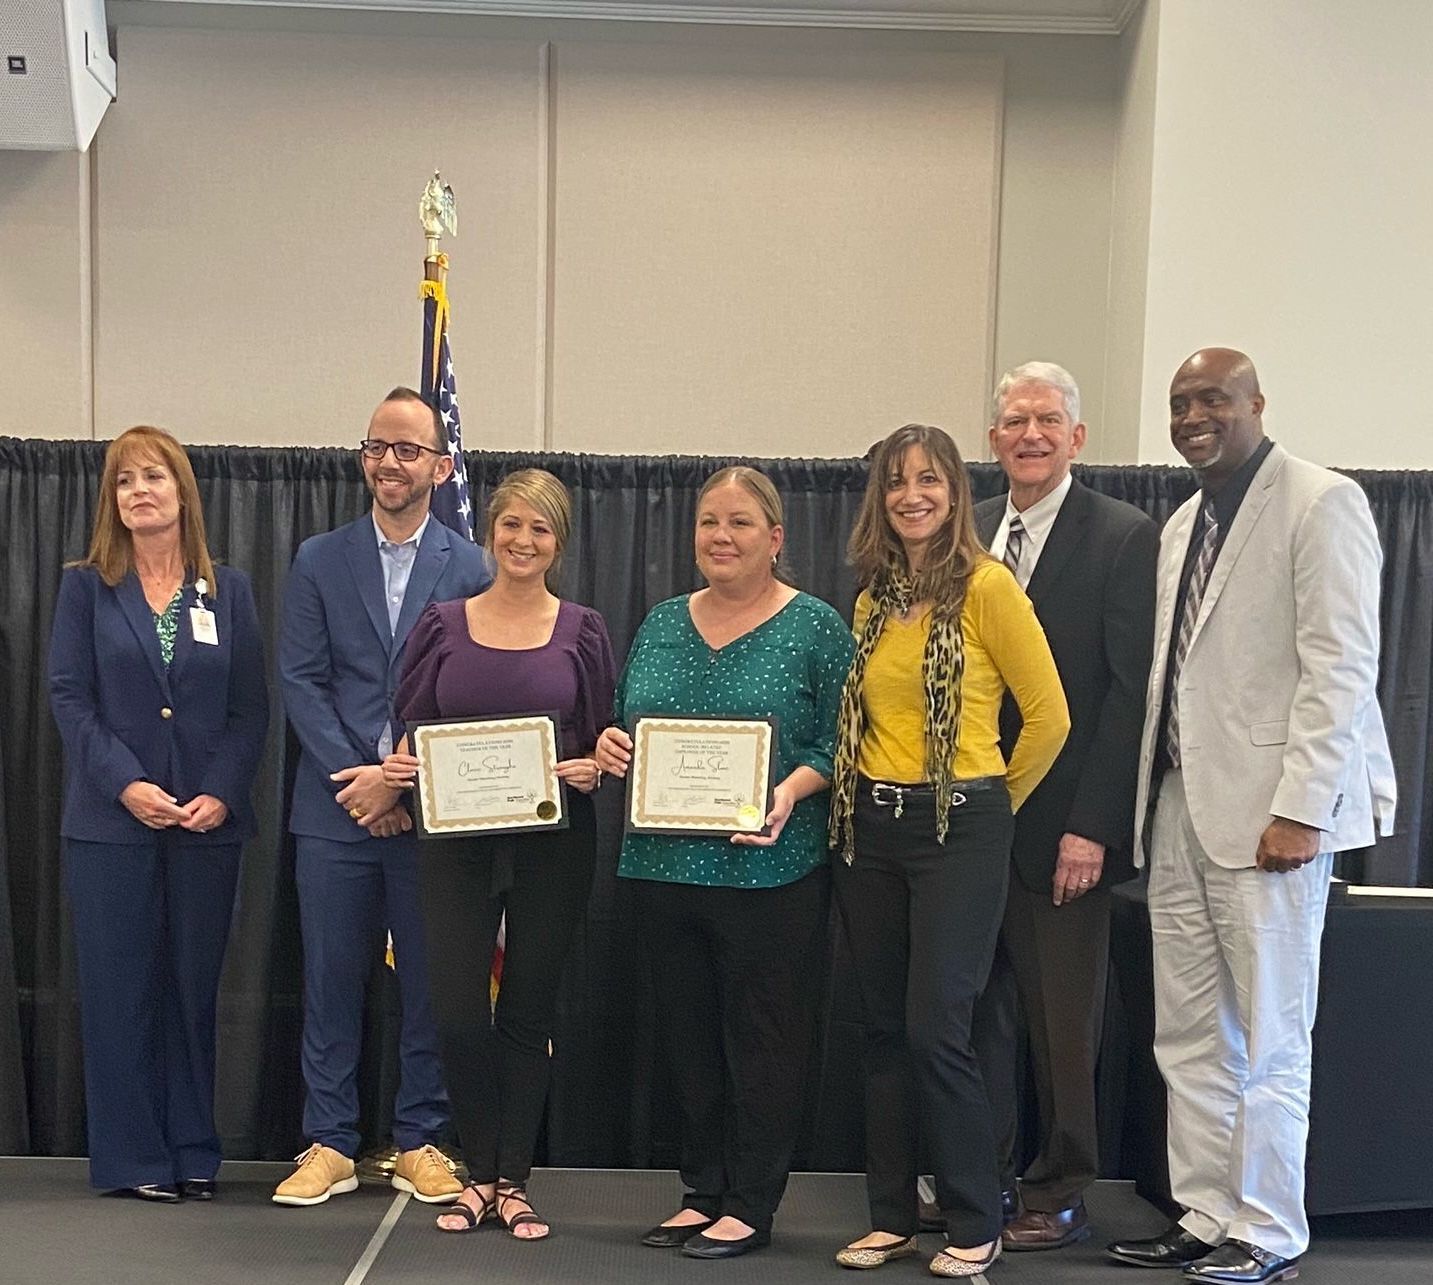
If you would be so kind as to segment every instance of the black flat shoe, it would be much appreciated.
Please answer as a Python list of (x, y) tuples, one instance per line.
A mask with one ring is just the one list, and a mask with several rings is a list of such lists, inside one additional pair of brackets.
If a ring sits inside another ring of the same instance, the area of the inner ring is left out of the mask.
[(709, 1238), (702, 1234), (695, 1235), (682, 1246), (681, 1253), (685, 1256), (703, 1259), (724, 1259), (737, 1257), (770, 1245), (770, 1232), (757, 1230), (737, 1240), (718, 1240)]
[(142, 1200), (158, 1203), (179, 1203), (182, 1198), (178, 1189), (173, 1184), (145, 1184), (128, 1189), (132, 1195)]
[(212, 1201), (217, 1193), (217, 1181), (212, 1179), (189, 1179), (181, 1183), (179, 1189), (183, 1198), (201, 1201)]
[(1176, 1222), (1157, 1236), (1143, 1239), (1109, 1243), (1106, 1252), (1114, 1259), (1137, 1266), (1156, 1268), (1181, 1268), (1211, 1253), (1215, 1247), (1197, 1238)]
[(706, 1229), (713, 1225), (715, 1219), (708, 1219), (702, 1222), (679, 1225), (659, 1225), (651, 1229), (641, 1237), (640, 1243), (646, 1246), (656, 1248), (679, 1248)]

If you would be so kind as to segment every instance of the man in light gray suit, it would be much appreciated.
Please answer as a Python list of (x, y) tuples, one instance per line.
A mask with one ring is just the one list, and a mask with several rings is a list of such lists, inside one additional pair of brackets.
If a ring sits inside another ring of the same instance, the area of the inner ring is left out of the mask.
[(1149, 1267), (1182, 1267), (1186, 1278), (1246, 1283), (1290, 1279), (1309, 1240), (1303, 1201), (1311, 1053), (1320, 945), (1333, 855), (1391, 832), (1395, 785), (1378, 700), (1380, 549), (1365, 496), (1355, 482), (1293, 457), (1263, 435), (1263, 399), (1253, 365), (1243, 353), (1217, 348), (1198, 351), (1178, 369), (1170, 389), (1171, 439), (1199, 478), (1200, 490), (1170, 518), (1161, 538), (1153, 663), (1140, 761), (1135, 862), (1150, 861), (1149, 901), (1154, 951), (1157, 1062), (1167, 1085), (1171, 1192), (1187, 1213), (1158, 1237), (1112, 1243), (1108, 1252), (1121, 1261)]

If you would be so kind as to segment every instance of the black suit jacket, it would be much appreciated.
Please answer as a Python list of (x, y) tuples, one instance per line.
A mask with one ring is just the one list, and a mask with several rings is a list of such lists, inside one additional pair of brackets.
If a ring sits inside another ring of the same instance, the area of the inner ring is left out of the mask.
[[(1033, 892), (1049, 890), (1062, 834), (1071, 832), (1106, 845), (1102, 885), (1132, 878), (1133, 818), (1137, 768), (1152, 650), (1159, 533), (1154, 521), (1130, 504), (1104, 496), (1074, 480), (1044, 546), (1027, 591), (1047, 637), (1065, 691), (1071, 722), (1070, 734), (1056, 763), (1017, 813), (1013, 855), (1020, 881)], [(1007, 503), (1004, 493), (975, 506), (976, 529), (987, 547), (998, 529)], [(1002, 748), (1008, 758), (1020, 726), (1018, 707), (1007, 697), (1001, 715)]]

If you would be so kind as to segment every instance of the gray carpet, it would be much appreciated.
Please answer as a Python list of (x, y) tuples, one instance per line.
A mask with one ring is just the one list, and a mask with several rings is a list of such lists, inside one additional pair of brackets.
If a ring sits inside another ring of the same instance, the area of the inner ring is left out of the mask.
[[(396, 1192), (371, 1186), (308, 1210), (273, 1206), (268, 1196), (287, 1166), (245, 1163), (226, 1164), (217, 1202), (167, 1207), (89, 1192), (81, 1160), (0, 1159), (0, 1281), (5, 1285), (222, 1285), (344, 1285), (391, 1207)], [(793, 1176), (769, 1249), (726, 1263), (708, 1264), (641, 1247), (635, 1237), (677, 1207), (679, 1189), (674, 1175), (660, 1172), (551, 1170), (535, 1173), (530, 1193), (555, 1230), (545, 1243), (520, 1244), (492, 1224), (469, 1235), (443, 1235), (432, 1228), (435, 1209), (409, 1201), (368, 1271), (363, 1285), (455, 1285), (468, 1281), (631, 1285), (721, 1277), (722, 1285), (851, 1281), (830, 1259), (837, 1247), (865, 1230), (864, 1189), (859, 1176), (807, 1174)], [(1322, 1219), (1300, 1277), (1301, 1285), (1426, 1285), (1433, 1276), (1433, 1212), (1421, 1212)], [(1054, 1254), (1005, 1255), (990, 1275), (992, 1284), (1179, 1281), (1178, 1274), (1150, 1274), (1112, 1264), (1100, 1252), (1105, 1239), (1157, 1231), (1165, 1220), (1123, 1183), (1100, 1183), (1089, 1198), (1095, 1234), (1085, 1243)], [(923, 1262), (911, 1258), (882, 1269), (881, 1282), (930, 1280)], [(935, 1251), (938, 1238), (926, 1236), (926, 1249)]]

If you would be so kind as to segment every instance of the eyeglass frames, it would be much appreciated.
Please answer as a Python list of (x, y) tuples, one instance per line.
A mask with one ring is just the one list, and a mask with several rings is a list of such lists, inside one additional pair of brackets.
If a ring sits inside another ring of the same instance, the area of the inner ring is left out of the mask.
[(432, 449), (413, 442), (389, 442), (377, 439), (365, 439), (359, 443), (359, 450), (365, 458), (375, 461), (381, 461), (390, 449), (398, 461), (405, 463), (414, 463), (422, 452), (438, 455), (447, 455), (447, 451)]

